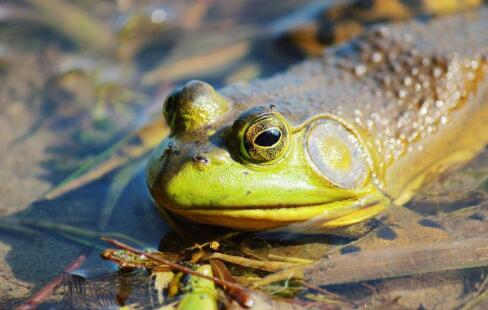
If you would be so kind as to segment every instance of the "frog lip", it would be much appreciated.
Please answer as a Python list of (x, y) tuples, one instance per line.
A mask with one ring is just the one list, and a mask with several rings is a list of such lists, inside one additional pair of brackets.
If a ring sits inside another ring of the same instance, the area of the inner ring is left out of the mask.
[[(271, 205), (239, 206), (206, 206), (189, 208), (183, 207), (178, 207), (166, 206), (164, 207), (172, 211), (200, 212), (204, 212), (208, 211), (209, 213), (218, 212), (246, 211), (259, 210), (280, 210), (287, 209), (310, 208), (325, 207), (329, 205), (334, 203), (349, 202), (352, 204), (356, 203), (361, 197), (356, 198), (352, 198), (340, 199), (329, 201), (317, 203), (286, 205), (288, 204)], [(369, 201), (356, 209), (367, 208), (371, 206), (381, 202), (380, 200), (376, 200), (372, 201)]]
[(351, 201), (352, 203), (356, 199), (337, 199), (337, 200), (321, 202), (317, 203), (301, 204), (294, 204), (286, 205), (288, 204), (265, 205), (251, 205), (247, 206), (243, 205), (239, 206), (212, 206), (212, 205), (197, 207), (194, 206), (190, 208), (183, 206), (178, 206), (176, 207), (172, 206), (168, 206), (167, 209), (172, 210), (178, 210), (192, 212), (202, 212), (207, 211), (211, 212), (226, 211), (235, 211), (258, 210), (273, 210), (288, 209), (307, 208), (311, 208), (325, 205), (336, 202)]
[[(186, 218), (194, 222), (226, 227), (239, 230), (258, 231), (288, 227), (292, 224), (307, 223), (314, 225), (327, 222), (334, 221), (358, 212), (367, 212), (372, 209), (370, 218), (379, 212), (374, 210), (383, 204), (381, 200), (374, 199), (360, 203), (354, 203), (352, 200), (350, 204), (336, 206), (329, 208), (334, 202), (324, 204), (301, 206), (262, 208), (228, 209), (196, 209), (166, 208), (170, 211), (178, 215)], [(358, 221), (352, 220), (342, 226), (353, 224)], [(344, 201), (337, 201), (334, 203), (344, 203)]]
[[(314, 216), (320, 215), (327, 211), (331, 211), (332, 215), (328, 218), (340, 217), (346, 213), (360, 210), (364, 210), (377, 205), (381, 203), (381, 200), (377, 200), (367, 201), (363, 203), (358, 203), (358, 199), (345, 199), (343, 200), (337, 200), (324, 203), (309, 204), (303, 205), (289, 205), (257, 206), (247, 207), (243, 206), (237, 207), (230, 207), (224, 208), (220, 207), (216, 208), (182, 208), (165, 206), (165, 208), (172, 212), (183, 216), (192, 215), (199, 215), (220, 217), (253, 218), (258, 218), (265, 214), (263, 213), (269, 214), (269, 212), (286, 212), (293, 213), (298, 210), (305, 211), (302, 215), (305, 215), (303, 217), (297, 216), (292, 219), (287, 218), (283, 221), (290, 222), (298, 222), (303, 220), (307, 220)], [(338, 203), (343, 204), (349, 204), (350, 208), (345, 207), (338, 210), (330, 210), (331, 205)], [(311, 214), (316, 213), (315, 215)]]

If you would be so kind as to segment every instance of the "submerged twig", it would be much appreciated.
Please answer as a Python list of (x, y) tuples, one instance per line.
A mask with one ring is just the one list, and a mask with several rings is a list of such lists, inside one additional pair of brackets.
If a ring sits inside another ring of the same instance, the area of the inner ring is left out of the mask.
[(418, 244), (402, 247), (379, 249), (374, 251), (358, 252), (324, 259), (305, 271), (305, 277), (312, 285), (326, 285), (356, 282), (378, 279), (383, 279), (402, 276), (422, 274), (434, 272), (488, 266), (488, 234), (473, 238), (467, 238), (423, 244)]
[(462, 307), (458, 308), (461, 310), (470, 310), (475, 308), (480, 303), (485, 300), (488, 300), (488, 275), (486, 275), (477, 292), (474, 297), (471, 298), (463, 303), (462, 302)]
[(86, 261), (87, 257), (84, 253), (80, 255), (74, 261), (65, 268), (63, 273), (59, 275), (48, 283), (41, 289), (25, 302), (16, 308), (16, 310), (26, 310), (35, 309), (47, 298), (52, 295), (52, 294), (59, 286), (63, 282), (64, 273), (70, 273), (77, 269)]

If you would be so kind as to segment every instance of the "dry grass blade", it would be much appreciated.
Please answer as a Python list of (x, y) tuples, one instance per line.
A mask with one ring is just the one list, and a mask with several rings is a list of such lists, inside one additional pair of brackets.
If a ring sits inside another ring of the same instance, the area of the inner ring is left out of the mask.
[(280, 271), (288, 268), (297, 266), (297, 263), (284, 262), (266, 261), (255, 260), (226, 254), (220, 253), (215, 253), (210, 256), (214, 259), (219, 259), (223, 261), (243, 266), (262, 270), (272, 272)]
[(21, 224), (57, 232), (61, 234), (74, 237), (89, 238), (98, 238), (102, 235), (125, 240), (130, 242), (139, 246), (145, 246), (142, 242), (136, 239), (117, 232), (98, 232), (85, 229), (65, 224), (59, 223), (55, 223), (41, 220), (37, 221), (26, 221), (28, 220), (19, 222)]
[(71, 175), (64, 180), (58, 185), (45, 194), (45, 199), (53, 199), (62, 195), (70, 191), (81, 187), (103, 176), (117, 168), (151, 151), (167, 134), (169, 130), (167, 126), (162, 121), (158, 120), (148, 124), (139, 130), (129, 135), (118, 142), (111, 147), (90, 160)]
[(103, 205), (100, 212), (98, 223), (98, 230), (105, 230), (112, 216), (112, 214), (121, 196), (125, 191), (127, 186), (132, 179), (136, 173), (146, 163), (140, 160), (138, 160), (129, 164), (118, 170), (116, 174), (115, 174), (108, 190), (108, 192)]
[(302, 265), (298, 265), (269, 275), (257, 281), (252, 283), (252, 288), (257, 288), (262, 287), (275, 282), (281, 281), (288, 280), (292, 278), (299, 279), (303, 279), (304, 275), (304, 270), (313, 264), (304, 264)]
[(191, 76), (200, 75), (233, 63), (242, 58), (250, 51), (250, 42), (246, 41), (242, 41), (207, 53), (198, 55), (181, 60), (174, 63), (165, 63), (159, 67), (147, 73), (143, 77), (143, 84), (148, 85), (154, 85), (163, 81), (168, 81), (182, 79)]
[(45, 22), (52, 25), (56, 29), (61, 31), (81, 47), (85, 48), (89, 48), (103, 52), (108, 53), (116, 47), (115, 34), (111, 32), (109, 28), (98, 20), (92, 18), (80, 9), (65, 1), (55, 0), (45, 0), (41, 1), (31, 0), (26, 1), (37, 10)]

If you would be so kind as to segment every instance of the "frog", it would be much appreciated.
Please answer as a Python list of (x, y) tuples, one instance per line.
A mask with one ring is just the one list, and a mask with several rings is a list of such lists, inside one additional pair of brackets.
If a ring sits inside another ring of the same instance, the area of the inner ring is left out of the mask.
[(292, 230), (311, 232), (328, 232), (353, 227), (387, 212), (392, 204), (400, 206), (408, 202), (419, 188), (434, 180), (444, 171), (467, 162), (483, 149), (488, 141), (488, 31), (488, 9), (481, 9), (476, 13), (430, 20), (428, 26), (419, 21), (376, 27), (347, 43), (326, 50), (322, 56), (308, 60), (270, 78), (230, 85), (218, 91), (205, 82), (193, 80), (173, 90), (164, 101), (163, 115), (172, 131), (153, 152), (147, 164), (146, 175), (148, 189), (158, 208), (196, 222), (247, 231)]

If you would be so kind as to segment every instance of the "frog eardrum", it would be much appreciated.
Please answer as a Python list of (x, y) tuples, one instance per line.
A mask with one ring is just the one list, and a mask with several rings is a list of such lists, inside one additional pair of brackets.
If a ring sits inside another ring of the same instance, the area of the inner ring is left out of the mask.
[(367, 172), (366, 153), (355, 135), (337, 121), (330, 119), (321, 119), (308, 126), (306, 137), (306, 146), (307, 154), (313, 166), (318, 173), (339, 187), (352, 189), (360, 185), (364, 182)]

